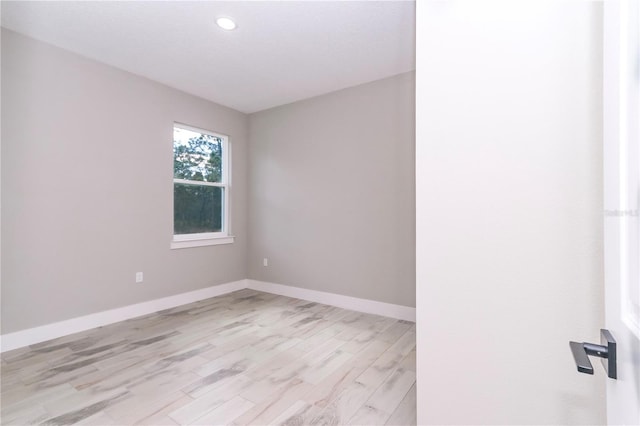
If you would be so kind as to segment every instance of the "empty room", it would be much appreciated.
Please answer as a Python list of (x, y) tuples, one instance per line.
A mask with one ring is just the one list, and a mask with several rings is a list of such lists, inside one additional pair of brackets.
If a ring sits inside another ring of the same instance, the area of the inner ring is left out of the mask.
[(1, 35), (0, 422), (4, 425), (188, 425), (479, 425), (640, 424), (640, 177), (640, 0), (539, 0), (239, 1), (0, 1)]
[(415, 4), (411, 2), (234, 2), (2, 2), (2, 424), (161, 424), (374, 423), (415, 424), (415, 223), (414, 162), (415, 103)]

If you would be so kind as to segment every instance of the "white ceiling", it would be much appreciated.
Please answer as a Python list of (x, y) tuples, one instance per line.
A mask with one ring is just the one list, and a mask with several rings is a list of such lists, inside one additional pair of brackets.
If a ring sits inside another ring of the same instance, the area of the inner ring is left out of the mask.
[[(171, 1), (88, 2), (48, 1), (43, 2), (1, 1), (1, 26), (18, 32), (249, 114), (250, 113), (401, 73), (415, 69), (415, 3), (411, 1)], [(229, 33), (215, 26), (215, 18), (220, 15), (232, 16), (239, 27)]]

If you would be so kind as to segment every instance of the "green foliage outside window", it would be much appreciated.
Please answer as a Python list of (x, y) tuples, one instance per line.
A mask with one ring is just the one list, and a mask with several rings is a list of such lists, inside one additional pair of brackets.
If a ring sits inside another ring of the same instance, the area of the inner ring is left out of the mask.
[[(224, 194), (225, 188), (212, 186), (174, 182), (174, 234), (186, 234), (212, 232), (219, 232), (223, 230), (222, 218)], [(175, 128), (174, 135), (174, 179), (181, 179), (198, 182), (209, 182), (222, 183), (223, 171), (223, 142), (221, 138), (206, 134), (202, 134), (179, 128)]]
[(206, 134), (197, 134), (197, 136), (189, 138), (186, 142), (187, 143), (174, 139), (174, 178), (194, 181), (221, 182), (222, 174), (222, 139)]

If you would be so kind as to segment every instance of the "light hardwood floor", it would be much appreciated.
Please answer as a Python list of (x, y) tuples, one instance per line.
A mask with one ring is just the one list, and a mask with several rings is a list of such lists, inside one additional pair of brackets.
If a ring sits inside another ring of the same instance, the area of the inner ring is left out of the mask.
[(407, 425), (416, 423), (415, 324), (408, 322), (250, 290), (243, 290), (225, 295), (4, 353), (1, 358), (1, 424), (82, 424), (105, 425), (227, 424), (238, 425), (280, 424), (291, 425), (381, 424)]

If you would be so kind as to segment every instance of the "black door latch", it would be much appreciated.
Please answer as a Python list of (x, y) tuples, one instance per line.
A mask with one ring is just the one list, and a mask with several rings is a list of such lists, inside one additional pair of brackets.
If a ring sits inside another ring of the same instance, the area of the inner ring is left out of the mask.
[(616, 341), (608, 330), (600, 329), (601, 345), (584, 342), (582, 343), (570, 341), (570, 346), (578, 372), (594, 375), (593, 367), (589, 359), (589, 355), (603, 358), (602, 363), (609, 378), (617, 379), (616, 359), (617, 355), (616, 346)]

